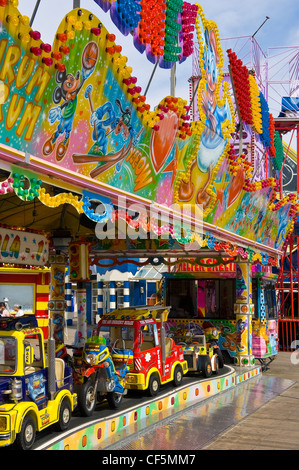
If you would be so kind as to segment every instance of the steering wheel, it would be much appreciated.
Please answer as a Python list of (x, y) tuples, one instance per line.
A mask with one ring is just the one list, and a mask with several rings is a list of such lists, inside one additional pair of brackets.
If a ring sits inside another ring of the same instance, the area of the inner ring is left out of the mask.
[[(112, 352), (117, 353), (116, 349), (116, 345), (120, 340), (118, 337), (113, 344), (111, 348)], [(123, 345), (123, 349), (125, 349), (125, 342), (122, 338)]]

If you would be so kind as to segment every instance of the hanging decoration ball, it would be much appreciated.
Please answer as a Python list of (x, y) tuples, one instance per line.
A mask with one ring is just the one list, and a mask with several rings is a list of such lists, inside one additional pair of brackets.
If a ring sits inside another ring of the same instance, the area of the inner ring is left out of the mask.
[(40, 32), (31, 30), (29, 33), (29, 34), (33, 40), (38, 41), (40, 40), (41, 36)]

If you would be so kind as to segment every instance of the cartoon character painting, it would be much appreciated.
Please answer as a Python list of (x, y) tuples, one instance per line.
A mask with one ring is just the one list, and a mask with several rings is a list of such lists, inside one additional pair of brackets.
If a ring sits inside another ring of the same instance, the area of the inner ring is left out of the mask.
[(53, 270), (52, 276), (51, 295), (52, 300), (53, 299), (64, 299), (64, 290), (65, 276), (64, 265), (62, 268), (59, 266), (55, 266), (51, 269)]
[(247, 319), (244, 317), (243, 319), (241, 318), (237, 320), (237, 324), (236, 325), (237, 329), (236, 336), (237, 349), (239, 353), (244, 351), (245, 349), (243, 334), (246, 334), (247, 328)]
[[(215, 167), (224, 152), (228, 142), (227, 138), (224, 135), (224, 128), (229, 124), (231, 128), (232, 121), (231, 108), (229, 102), (229, 97), (226, 91), (224, 91), (222, 100), (220, 103), (219, 94), (219, 88), (221, 77), (222, 62), (217, 37), (216, 26), (206, 27), (199, 15), (198, 22), (199, 41), (203, 58), (201, 65), (202, 78), (199, 83), (198, 92), (198, 101), (200, 109), (200, 119), (204, 124), (201, 136), (201, 142), (195, 159), (192, 163), (190, 172), (189, 181), (183, 180), (179, 188), (179, 201), (183, 202), (187, 202), (193, 199), (195, 203), (201, 205), (205, 211), (211, 202), (211, 188)], [(200, 182), (200, 185), (194, 184), (195, 181)]]
[(42, 373), (35, 373), (27, 378), (27, 392), (30, 398), (34, 401), (39, 405), (40, 405), (44, 402), (46, 398), (46, 394), (45, 379)]
[[(82, 71), (77, 71), (75, 75), (66, 71), (57, 71), (56, 76), (56, 83), (58, 84), (53, 93), (53, 102), (56, 106), (51, 108), (49, 112), (49, 121), (51, 125), (58, 121), (57, 129), (44, 144), (42, 151), (45, 156), (50, 155), (54, 150), (57, 140), (61, 135), (65, 138), (58, 144), (56, 152), (56, 160), (61, 161), (64, 157), (68, 148), (78, 101), (78, 95), (85, 81), (93, 72), (97, 61), (98, 53), (98, 45), (94, 42), (90, 42), (84, 48), (81, 59), (82, 63)], [(82, 73), (82, 79), (79, 78)]]
[(246, 300), (248, 296), (243, 294), (246, 293), (247, 295), (247, 288), (244, 277), (243, 276), (242, 270), (238, 264), (236, 264), (236, 300)]
[[(137, 144), (141, 131), (137, 136), (131, 123), (132, 111), (129, 106), (123, 107), (119, 98), (115, 99), (115, 108), (110, 101), (106, 101), (95, 110), (92, 98), (93, 85), (88, 85), (83, 96), (88, 99), (91, 113), (90, 120), (90, 124), (93, 129), (92, 137), (94, 144), (90, 149), (87, 154), (73, 154), (72, 159), (75, 164), (90, 163), (97, 163), (96, 167), (90, 171), (90, 175), (93, 179), (113, 166), (119, 167), (132, 148), (133, 144)], [(113, 152), (108, 152), (109, 139), (122, 134), (122, 139), (123, 145), (119, 151)], [(126, 142), (130, 137), (130, 140), (126, 146)]]
[(85, 98), (88, 98), (91, 111), (90, 123), (93, 128), (93, 133), (92, 137), (95, 142), (95, 148), (93, 149), (95, 153), (99, 153), (105, 155), (107, 151), (108, 136), (113, 133), (116, 135), (122, 133), (125, 141), (131, 136), (134, 137), (135, 133), (131, 124), (132, 110), (128, 105), (124, 110), (119, 99), (115, 99), (115, 103), (121, 112), (121, 116), (117, 116), (115, 109), (110, 101), (108, 101), (94, 110), (94, 109), (91, 97), (92, 89), (92, 85), (89, 85), (86, 89), (85, 94)]
[(53, 333), (56, 344), (60, 344), (63, 343), (63, 331), (64, 319), (63, 315), (59, 313), (55, 313), (53, 317), (54, 332)]
[(205, 123), (205, 127), (202, 134), (201, 141), (201, 147), (197, 156), (197, 162), (198, 166), (202, 172), (211, 174), (211, 170), (215, 165), (224, 151), (227, 141), (223, 135), (222, 124), (227, 120), (232, 121), (232, 117), (228, 100), (225, 100), (223, 105), (220, 105), (217, 90), (219, 84), (220, 74), (222, 66), (219, 49), (216, 37), (216, 31), (214, 27), (206, 28), (201, 23), (201, 32), (202, 36), (201, 40), (204, 50), (203, 54), (204, 74), (199, 90), (198, 98), (201, 105), (201, 116)]

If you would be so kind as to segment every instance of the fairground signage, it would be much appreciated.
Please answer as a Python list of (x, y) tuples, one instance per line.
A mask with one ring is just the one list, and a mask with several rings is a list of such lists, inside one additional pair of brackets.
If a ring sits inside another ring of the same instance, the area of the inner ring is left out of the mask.
[(185, 262), (180, 263), (177, 267), (176, 272), (180, 273), (185, 272), (226, 272), (235, 273), (236, 271), (236, 267), (235, 263), (232, 263), (215, 265), (215, 260), (211, 258), (208, 259), (203, 259), (201, 262), (206, 266), (202, 266), (197, 264), (193, 264)]
[(7, 264), (11, 264), (35, 266), (45, 266), (48, 260), (49, 247), (47, 238), (43, 235), (30, 232), (9, 229), (0, 227), (0, 263)]

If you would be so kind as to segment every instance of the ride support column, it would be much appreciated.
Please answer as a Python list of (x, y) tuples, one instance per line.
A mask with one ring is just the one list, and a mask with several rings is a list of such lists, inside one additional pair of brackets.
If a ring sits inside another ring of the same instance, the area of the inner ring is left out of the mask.
[(249, 367), (254, 365), (255, 359), (252, 353), (252, 319), (254, 312), (254, 305), (252, 302), (252, 280), (251, 263), (246, 260), (239, 258), (236, 264), (236, 302), (234, 306), (234, 312), (236, 315), (236, 355), (234, 359), (235, 365), (245, 367)]
[(50, 316), (53, 322), (53, 335), (55, 340), (56, 346), (64, 342), (64, 333), (65, 311), (66, 306), (65, 295), (65, 281), (66, 263), (65, 256), (58, 253), (50, 254), (49, 260), (51, 271), (50, 292), (48, 306)]
[(76, 345), (79, 347), (84, 347), (87, 339), (87, 320), (86, 311), (87, 297), (86, 282), (78, 282), (77, 287), (77, 309), (78, 307), (77, 314), (77, 340)]
[(79, 241), (69, 243), (69, 277), (72, 282), (76, 282), (77, 286), (77, 308), (78, 306), (77, 315), (77, 340), (76, 342), (78, 347), (84, 347), (87, 337), (87, 315), (86, 317), (87, 299), (86, 282), (90, 282), (90, 246), (89, 242)]
[(65, 321), (66, 325), (72, 325), (73, 323), (73, 318), (72, 299), (72, 284), (69, 279), (69, 275), (66, 275), (65, 280), (65, 300), (66, 304), (65, 317)]

